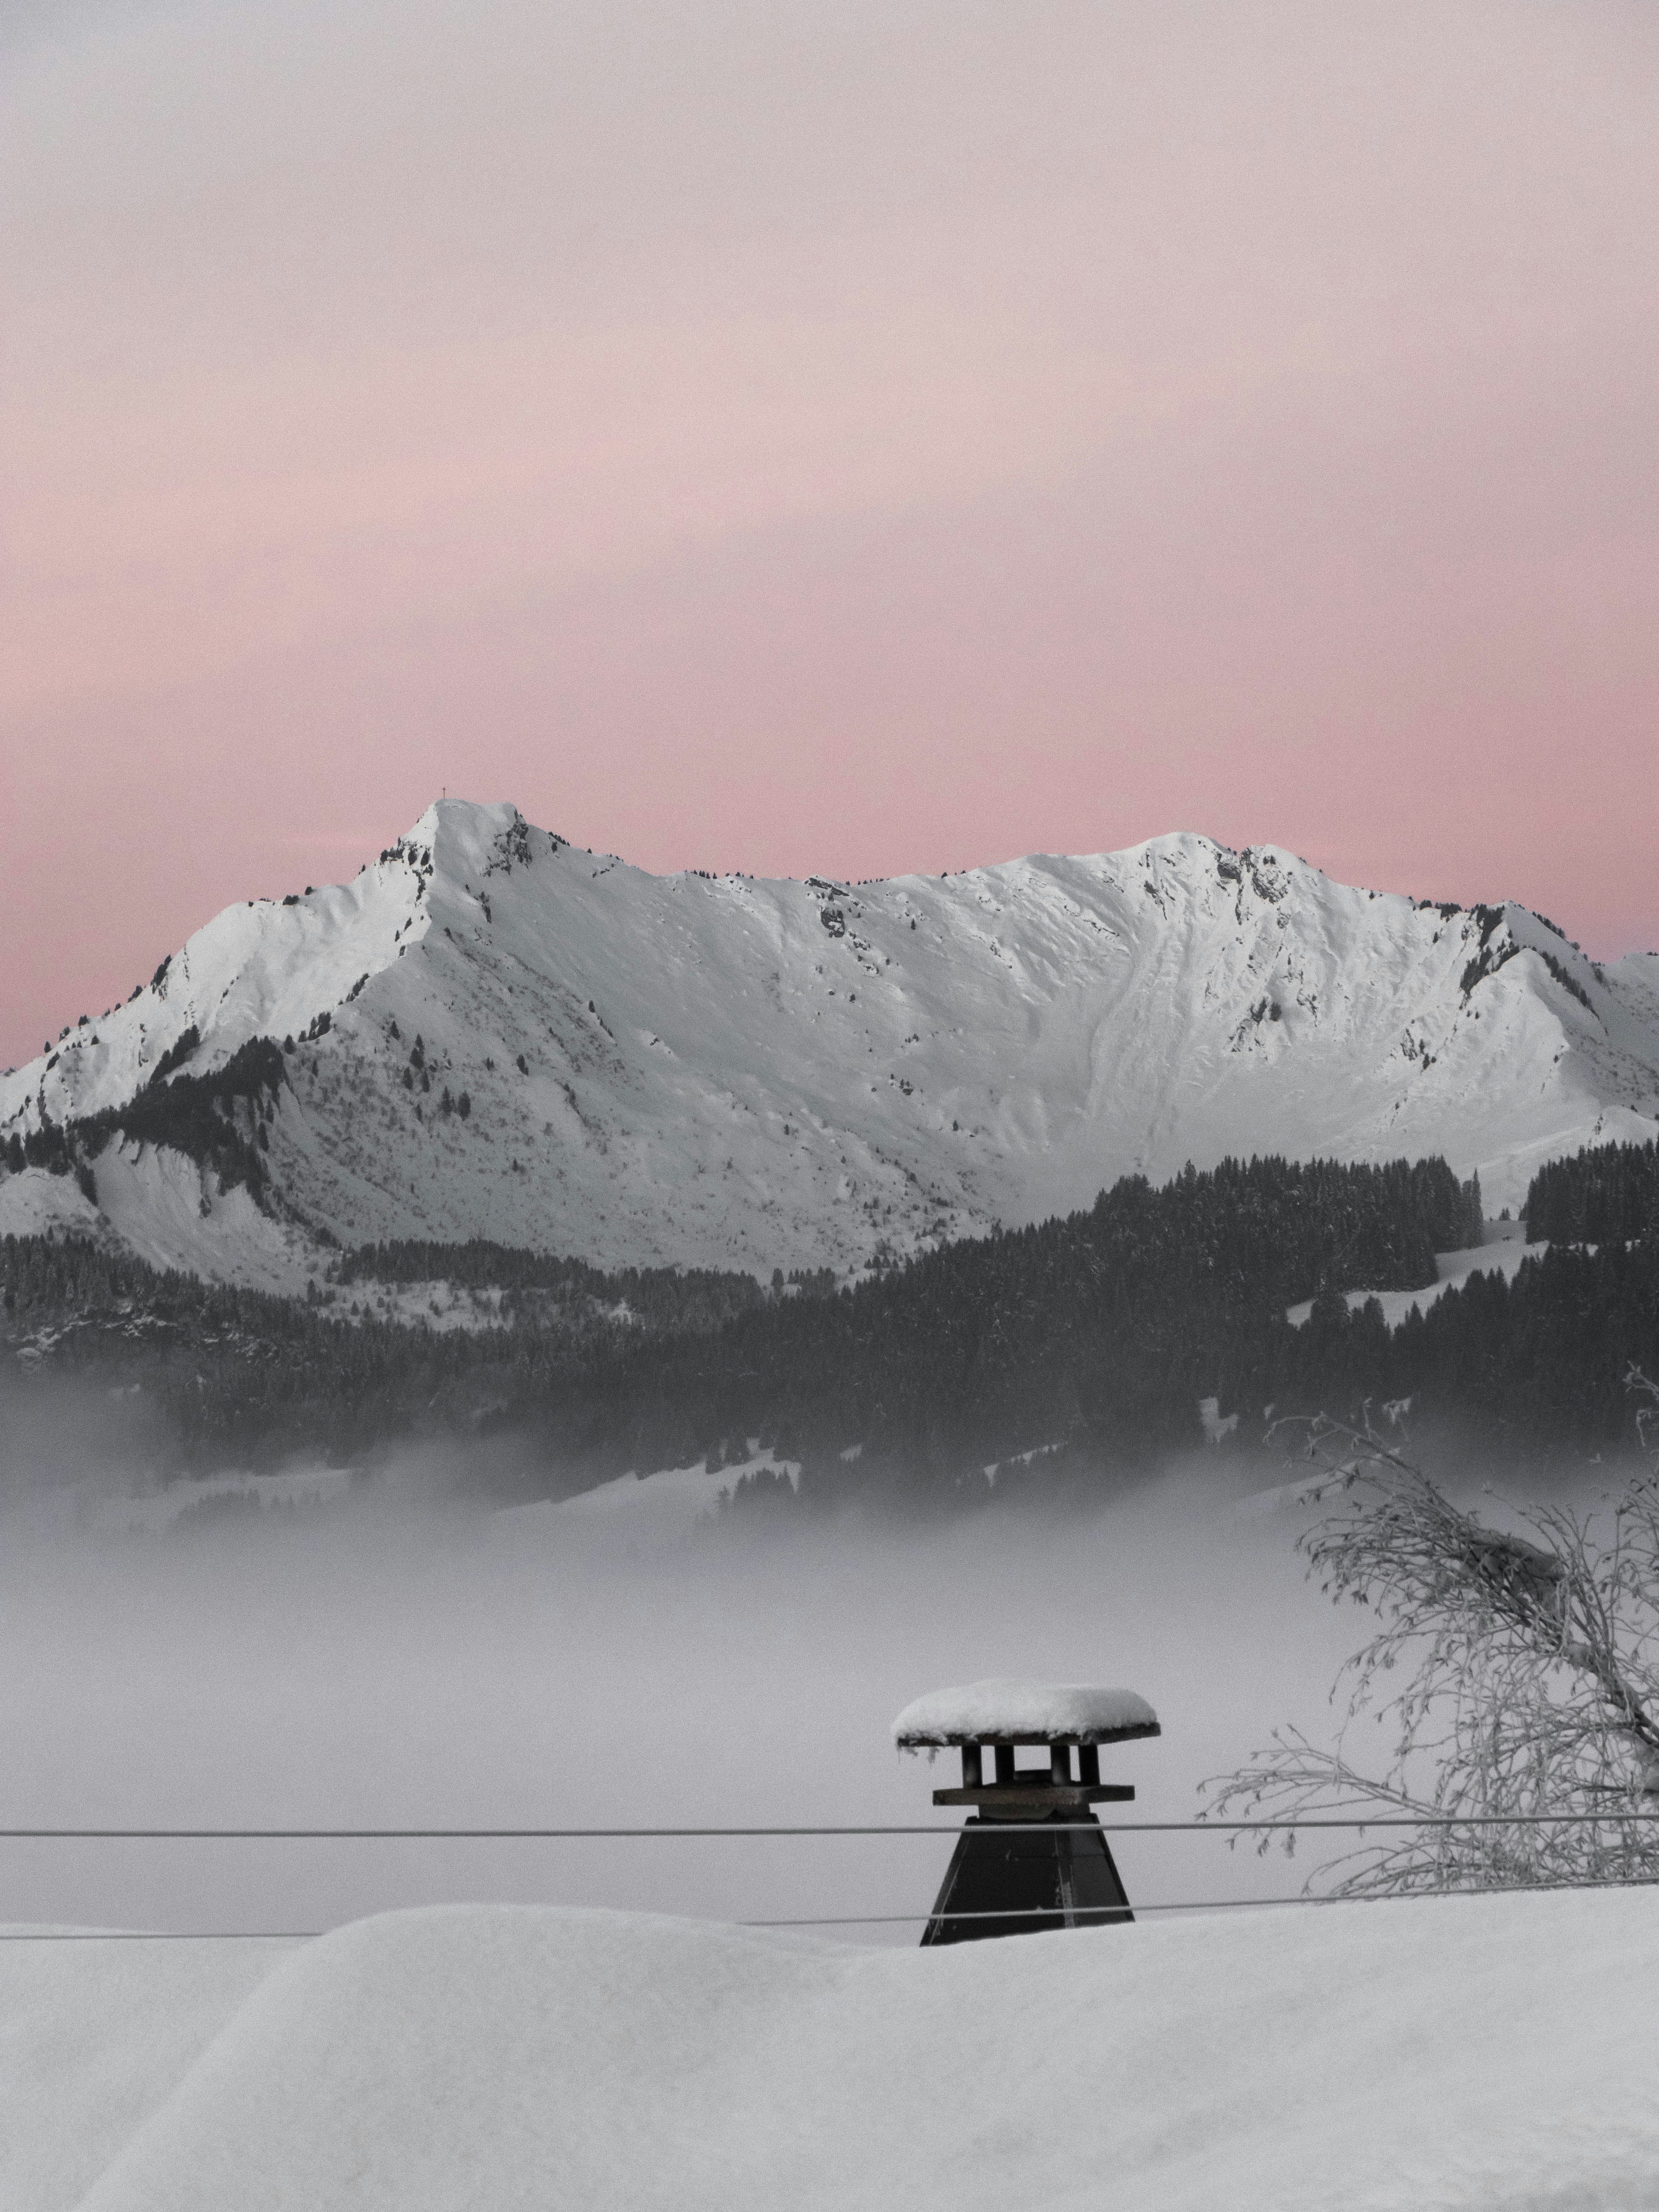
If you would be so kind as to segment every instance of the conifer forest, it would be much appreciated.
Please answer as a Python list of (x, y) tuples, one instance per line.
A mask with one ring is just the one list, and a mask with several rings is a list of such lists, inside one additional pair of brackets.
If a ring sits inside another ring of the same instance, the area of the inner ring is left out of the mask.
[[(1548, 1245), (1513, 1271), (1474, 1272), (1389, 1326), (1375, 1293), (1425, 1291), (1436, 1282), (1435, 1255), (1480, 1242), (1480, 1194), (1438, 1159), (1370, 1165), (1258, 1158), (1185, 1171), (1161, 1188), (1126, 1177), (1069, 1217), (953, 1243), (839, 1288), (823, 1269), (787, 1278), (662, 1268), (607, 1273), (576, 1260), (494, 1244), (382, 1244), (340, 1251), (327, 1288), (304, 1304), (155, 1269), (83, 1239), (8, 1237), (0, 1247), (8, 1393), (69, 1381), (132, 1400), (130, 1445), (165, 1469), (320, 1454), (343, 1466), (408, 1440), (511, 1439), (517, 1450), (480, 1455), (490, 1484), (520, 1497), (559, 1494), (629, 1469), (741, 1462), (758, 1443), (802, 1463), (801, 1498), (822, 1503), (854, 1493), (917, 1500), (980, 1492), (985, 1468), (1020, 1462), (1027, 1482), (1115, 1485), (1182, 1450), (1259, 1451), (1272, 1423), (1296, 1412), (1346, 1417), (1408, 1401), (1418, 1429), (1475, 1429), (1515, 1454), (1611, 1455), (1633, 1441), (1628, 1370), (1659, 1368), (1659, 1187), (1653, 1146), (1601, 1146), (1541, 1170), (1526, 1201), (1528, 1236)], [(391, 1299), (390, 1286), (464, 1288), (478, 1309), (472, 1326), (441, 1327)]]

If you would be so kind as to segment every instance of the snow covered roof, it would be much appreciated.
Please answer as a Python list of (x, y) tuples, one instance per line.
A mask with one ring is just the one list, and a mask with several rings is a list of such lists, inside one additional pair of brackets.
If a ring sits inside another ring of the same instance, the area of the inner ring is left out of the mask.
[(583, 2207), (583, 2212), (1047, 2212), (1111, 2202), (1144, 2212), (1433, 2206), (1502, 2212), (1521, 2206), (1652, 2207), (1659, 2199), (1651, 2054), (1659, 2034), (1659, 1918), (1651, 1891), (1471, 1896), (1225, 1914), (935, 1949), (857, 1948), (769, 1931), (621, 1912), (498, 1905), (393, 1912), (294, 1948), (245, 1943), (30, 1942), (0, 1945), (0, 2199), (14, 2212), (204, 2212), (277, 2205), (316, 2212), (452, 2212), (458, 2205)]
[(902, 1747), (946, 1745), (990, 1740), (1017, 1742), (1105, 1741), (1160, 1732), (1157, 1716), (1148, 1703), (1132, 1691), (1086, 1684), (1050, 1684), (1011, 1678), (996, 1678), (929, 1692), (905, 1707), (892, 1723), (895, 1741)]

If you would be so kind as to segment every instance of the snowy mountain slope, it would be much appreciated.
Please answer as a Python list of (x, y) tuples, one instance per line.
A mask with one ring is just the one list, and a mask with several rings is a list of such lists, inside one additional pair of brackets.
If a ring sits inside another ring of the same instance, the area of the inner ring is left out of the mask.
[[(1346, 887), (1274, 848), (1235, 853), (1189, 833), (1097, 858), (1034, 857), (940, 879), (911, 877), (860, 885), (647, 874), (528, 826), (513, 808), (444, 801), (349, 885), (230, 908), (198, 933), (126, 1006), (70, 1031), (49, 1054), (0, 1080), (0, 1139), (122, 1104), (154, 1076), (210, 1073), (253, 1036), (293, 1041), (267, 1143), (273, 1218), (173, 1154), (125, 1141), (97, 1161), (88, 1216), (154, 1259), (297, 1287), (314, 1257), (309, 1237), (487, 1238), (574, 1252), (607, 1265), (859, 1266), (875, 1252), (1083, 1206), (1115, 1177), (1261, 1151), (1355, 1159), (1444, 1152), (1462, 1176), (1479, 1169), (1489, 1207), (1517, 1205), (1539, 1161), (1597, 1139), (1650, 1137), (1659, 1126), (1659, 957), (1638, 954), (1603, 971), (1523, 908), (1455, 909)], [(39, 1169), (0, 1179), (0, 1232), (40, 1200)]]

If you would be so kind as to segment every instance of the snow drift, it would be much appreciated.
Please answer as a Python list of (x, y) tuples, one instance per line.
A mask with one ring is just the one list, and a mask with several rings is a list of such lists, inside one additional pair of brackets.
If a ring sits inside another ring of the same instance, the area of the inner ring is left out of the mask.
[(68, 1210), (155, 1261), (295, 1289), (317, 1256), (303, 1230), (325, 1227), (343, 1240), (481, 1237), (574, 1253), (606, 1266), (858, 1267), (876, 1253), (1068, 1211), (1126, 1172), (1153, 1176), (1255, 1151), (1360, 1160), (1443, 1152), (1462, 1177), (1479, 1169), (1490, 1209), (1517, 1204), (1539, 1163), (1597, 1139), (1645, 1139), (1659, 1128), (1659, 955), (1598, 968), (1547, 922), (1516, 905), (1466, 910), (1345, 887), (1276, 848), (1236, 852), (1186, 833), (1097, 858), (1033, 857), (962, 874), (863, 884), (647, 873), (529, 826), (514, 808), (443, 801), (347, 885), (232, 907), (201, 931), (123, 1006), (73, 1028), (40, 1059), (0, 1079), (0, 1140), (126, 1103), (146, 1083), (211, 1074), (253, 1037), (292, 1041), (275, 1120), (246, 1127), (270, 1182), (269, 1220), (205, 1170), (157, 1165), (157, 1146), (110, 1146), (88, 1197), (40, 1165), (0, 1178), (0, 1231)]
[[(279, 1963), (80, 2200), (91, 2212), (457, 2212), (463, 2205), (607, 2212), (809, 2212), (1123, 2206), (1125, 2212), (1587, 2211), (1659, 2202), (1659, 2109), (1650, 2058), (1659, 2025), (1659, 1903), (1623, 1893), (1462, 1899), (1278, 1911), (903, 1953), (861, 1951), (710, 1923), (531, 1908), (462, 1907), (391, 1916), (349, 1926)], [(33, 2145), (33, 2195), (8, 2197), (14, 2212), (70, 2206), (72, 2189), (52, 2196), (40, 2137), (62, 2130), (63, 2179), (76, 2171), (67, 2099), (43, 2116), (29, 2091), (37, 2045), (8, 2038), (9, 2110)], [(86, 2006), (99, 1975), (131, 1974), (131, 1948), (64, 1977), (64, 2005)], [(155, 2026), (177, 1996), (154, 1961)], [(143, 2063), (141, 2018), (129, 2010), (130, 2058)]]

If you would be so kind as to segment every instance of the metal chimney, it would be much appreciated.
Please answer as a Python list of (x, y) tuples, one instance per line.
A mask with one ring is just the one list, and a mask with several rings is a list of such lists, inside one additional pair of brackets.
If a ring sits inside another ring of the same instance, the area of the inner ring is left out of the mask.
[[(894, 1739), (902, 1751), (957, 1746), (962, 1753), (962, 1784), (933, 1791), (934, 1804), (978, 1808), (962, 1831), (921, 1942), (927, 1946), (1019, 1933), (1130, 1921), (1133, 1916), (1093, 1804), (1133, 1800), (1133, 1787), (1100, 1781), (1099, 1746), (1160, 1735), (1153, 1709), (1133, 1692), (1097, 1686), (994, 1680), (931, 1693), (908, 1705), (893, 1723)], [(1016, 1753), (1023, 1747), (1041, 1747), (1042, 1764), (1021, 1767)]]

